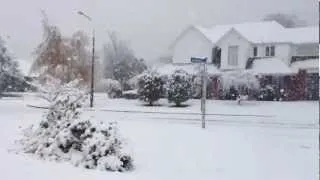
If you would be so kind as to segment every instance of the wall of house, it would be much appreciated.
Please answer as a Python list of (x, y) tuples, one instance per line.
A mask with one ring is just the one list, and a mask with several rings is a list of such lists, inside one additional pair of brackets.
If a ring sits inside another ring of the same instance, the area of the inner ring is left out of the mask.
[[(217, 44), (221, 49), (221, 68), (222, 70), (233, 69), (244, 69), (246, 65), (247, 61), (251, 54), (250, 50), (253, 49), (250, 47), (252, 47), (251, 43), (234, 30), (230, 30)], [(228, 64), (228, 50), (229, 46), (238, 46), (238, 65), (236, 66), (232, 66)]]
[(211, 60), (212, 52), (213, 45), (212, 44), (204, 35), (194, 28), (190, 28), (179, 38), (173, 48), (173, 63), (190, 63), (190, 58), (193, 57), (208, 57), (209, 62)]
[(277, 44), (257, 44), (253, 45), (251, 49), (250, 50), (250, 56), (253, 57), (253, 47), (255, 47), (255, 45), (258, 49), (258, 53), (257, 57), (267, 57), (266, 54), (266, 47), (269, 46), (275, 46), (275, 56), (273, 57), (276, 57), (282, 60), (287, 63), (290, 63), (291, 58), (292, 54), (292, 46), (291, 44), (283, 43), (279, 43)]
[(297, 45), (294, 45), (293, 48), (293, 56), (318, 56), (319, 54), (319, 49), (318, 44), (301, 44)]

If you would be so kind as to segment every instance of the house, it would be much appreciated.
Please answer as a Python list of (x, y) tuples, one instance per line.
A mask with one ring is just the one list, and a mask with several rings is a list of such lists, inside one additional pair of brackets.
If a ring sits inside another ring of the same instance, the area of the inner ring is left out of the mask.
[[(286, 28), (274, 21), (265, 21), (261, 22), (253, 22), (229, 25), (217, 25), (210, 28), (206, 28), (199, 26), (189, 26), (177, 37), (170, 47), (172, 55), (172, 60), (173, 64), (189, 64), (192, 56), (208, 57), (209, 63), (215, 66), (222, 72), (236, 70), (249, 70), (260, 76), (276, 79), (279, 86), (284, 83), (278, 81), (284, 81), (289, 77), (297, 75), (299, 71), (306, 71), (307, 75), (306, 79), (313, 78), (312, 82), (317, 81), (314, 77), (318, 78), (319, 50), (318, 44), (319, 40), (319, 27), (313, 26), (309, 27), (291, 28)], [(312, 91), (318, 91), (318, 89), (313, 89)]]

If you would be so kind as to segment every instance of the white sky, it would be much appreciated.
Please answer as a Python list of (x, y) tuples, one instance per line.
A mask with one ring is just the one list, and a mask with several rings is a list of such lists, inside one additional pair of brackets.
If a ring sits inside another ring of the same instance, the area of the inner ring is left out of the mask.
[(259, 21), (265, 14), (278, 12), (287, 13), (293, 13), (299, 16), (310, 24), (314, 24), (318, 22), (318, 2), (314, 0), (203, 0), (100, 0), (0, 0), (0, 35), (9, 37), (7, 41), (10, 48), (15, 54), (17, 58), (32, 60), (31, 53), (37, 45), (42, 40), (42, 35), (40, 10), (45, 9), (51, 22), (58, 25), (64, 33), (68, 35), (77, 30), (81, 29), (89, 33), (90, 32), (90, 24), (83, 18), (76, 14), (77, 10), (82, 10), (92, 17), (95, 21), (93, 24), (96, 29), (97, 35), (97, 48), (100, 49), (103, 42), (107, 41), (107, 31), (113, 30), (118, 32), (121, 38), (127, 40), (138, 56), (142, 57), (149, 61), (153, 60), (166, 51), (168, 46), (183, 29), (190, 24), (200, 24), (206, 26), (217, 24), (239, 23), (245, 21)]

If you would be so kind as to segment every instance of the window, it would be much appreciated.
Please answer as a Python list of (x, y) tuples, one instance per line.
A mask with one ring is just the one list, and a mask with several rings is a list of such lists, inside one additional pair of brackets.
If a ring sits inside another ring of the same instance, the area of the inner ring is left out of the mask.
[(266, 54), (264, 55), (269, 56), (275, 56), (275, 46), (267, 46), (266, 49)]
[(228, 51), (228, 65), (234, 66), (238, 65), (238, 46), (229, 46)]
[(255, 58), (258, 54), (258, 49), (259, 48), (255, 47), (253, 49), (253, 55)]
[(275, 56), (275, 46), (271, 46), (270, 49), (270, 56)]
[(268, 46), (267, 45), (266, 50), (265, 54), (266, 52), (265, 56), (269, 56), (270, 54), (270, 50)]

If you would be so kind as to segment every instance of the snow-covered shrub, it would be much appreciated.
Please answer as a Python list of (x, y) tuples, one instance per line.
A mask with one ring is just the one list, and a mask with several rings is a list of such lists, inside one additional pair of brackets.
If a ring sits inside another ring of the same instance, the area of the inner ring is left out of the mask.
[(38, 125), (32, 126), (25, 130), (24, 136), (19, 142), (21, 143), (23, 152), (33, 154), (45, 160), (64, 161), (70, 161), (73, 165), (92, 169), (96, 169), (115, 171), (127, 171), (133, 169), (133, 160), (131, 155), (126, 150), (126, 145), (123, 140), (119, 135), (117, 124), (113, 122), (108, 123), (95, 121), (95, 119), (83, 118), (81, 112), (82, 103), (86, 97), (86, 93), (70, 86), (61, 89), (60, 92), (52, 102), (49, 109), (45, 114), (43, 119)]
[(160, 98), (163, 93), (163, 82), (159, 74), (155, 72), (147, 72), (139, 79), (139, 83), (138, 94), (140, 99), (144, 101), (149, 103), (149, 105), (153, 105), (154, 102), (160, 99)]
[(265, 88), (261, 88), (259, 92), (258, 99), (258, 100), (267, 101), (272, 101), (276, 100), (276, 93), (273, 87), (269, 85), (268, 84)]
[(265, 101), (281, 101), (286, 100), (288, 96), (287, 92), (283, 89), (276, 88), (270, 85), (266, 85), (265, 87), (260, 89), (258, 96), (258, 100)]
[(108, 94), (109, 98), (117, 98), (121, 97), (122, 91), (121, 85), (119, 81), (110, 79), (106, 79), (105, 82), (107, 94)]
[(170, 76), (167, 87), (168, 96), (168, 100), (169, 102), (173, 102), (178, 106), (182, 105), (181, 104), (189, 99), (191, 95), (191, 87), (192, 85), (190, 76), (186, 71), (182, 70), (177, 70)]

